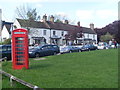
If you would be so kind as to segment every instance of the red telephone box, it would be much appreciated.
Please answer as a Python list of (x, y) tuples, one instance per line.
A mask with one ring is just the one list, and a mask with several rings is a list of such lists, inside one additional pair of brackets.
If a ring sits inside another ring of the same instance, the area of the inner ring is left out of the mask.
[(28, 31), (24, 29), (15, 29), (17, 30), (13, 30), (12, 33), (12, 65), (13, 69), (22, 69), (23, 67), (27, 69), (29, 68), (28, 53)]

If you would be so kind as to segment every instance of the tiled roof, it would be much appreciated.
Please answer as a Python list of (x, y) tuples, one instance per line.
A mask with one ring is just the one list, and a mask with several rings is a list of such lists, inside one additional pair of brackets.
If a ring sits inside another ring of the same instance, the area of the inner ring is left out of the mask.
[(93, 32), (93, 30), (89, 28), (83, 27), (79, 26), (81, 27), (74, 25), (67, 24), (56, 22), (54, 22), (54, 23), (50, 21), (43, 22), (37, 21), (31, 21), (19, 19), (17, 19), (21, 26), (24, 27), (40, 28), (51, 29), (59, 30), (72, 31), (76, 30), (77, 31), (82, 31), (83, 33), (96, 34), (94, 30)]

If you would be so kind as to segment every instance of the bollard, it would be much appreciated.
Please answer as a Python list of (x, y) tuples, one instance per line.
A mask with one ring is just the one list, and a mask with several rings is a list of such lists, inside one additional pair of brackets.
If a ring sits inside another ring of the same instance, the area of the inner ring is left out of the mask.
[(7, 57), (5, 57), (4, 59), (5, 63), (7, 61)]
[(34, 86), (34, 89), (32, 90), (36, 90), (40, 88), (38, 86)]
[(13, 76), (10, 77), (10, 83), (12, 87), (13, 85), (12, 79), (15, 77)]

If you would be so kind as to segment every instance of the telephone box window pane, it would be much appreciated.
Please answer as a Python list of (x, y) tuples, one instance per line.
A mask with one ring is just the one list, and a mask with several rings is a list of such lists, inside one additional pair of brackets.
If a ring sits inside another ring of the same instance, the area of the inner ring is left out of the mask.
[(24, 43), (24, 41), (16, 41), (16, 43)]
[(16, 52), (16, 54), (24, 54), (24, 52)]
[(17, 37), (16, 40), (24, 40), (24, 37)]
[(14, 32), (14, 34), (25, 34), (25, 32)]
[(23, 51), (25, 49), (23, 48), (16, 48), (17, 51)]
[(17, 65), (24, 65), (24, 63), (22, 62), (17, 62)]
[(20, 45), (16, 45), (16, 47), (24, 47), (24, 45), (18, 44)]
[(17, 61), (24, 61), (24, 59), (17, 59)]
[(24, 56), (22, 55), (16, 55), (16, 58), (24, 58)]

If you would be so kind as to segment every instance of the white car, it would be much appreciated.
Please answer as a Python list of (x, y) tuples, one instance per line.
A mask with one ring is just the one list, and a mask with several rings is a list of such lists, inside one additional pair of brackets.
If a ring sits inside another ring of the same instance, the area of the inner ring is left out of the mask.
[(109, 49), (110, 46), (105, 42), (99, 42), (97, 47), (99, 48), (97, 49)]

